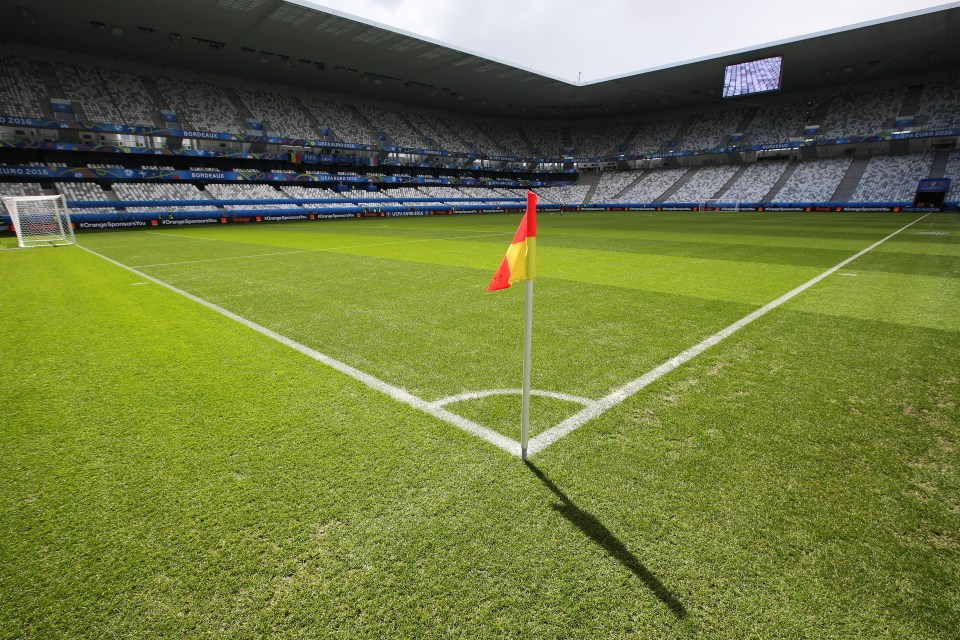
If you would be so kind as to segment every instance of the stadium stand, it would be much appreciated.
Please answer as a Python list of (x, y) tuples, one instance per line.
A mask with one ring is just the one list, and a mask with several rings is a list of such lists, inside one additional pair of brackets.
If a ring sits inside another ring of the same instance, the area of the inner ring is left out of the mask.
[(665, 202), (684, 203), (698, 203), (713, 197), (736, 172), (738, 167), (731, 165), (722, 165), (718, 166), (702, 167), (696, 170), (678, 190), (666, 198)]
[(919, 129), (929, 129), (955, 127), (960, 126), (960, 78), (952, 78), (948, 80), (933, 82), (925, 85), (920, 101), (917, 114)]
[(583, 185), (569, 185), (564, 186), (545, 188), (539, 188), (533, 189), (541, 202), (549, 204), (572, 205), (582, 205), (590, 187)]
[[(40, 186), (35, 183), (26, 183), (12, 182), (6, 183), (0, 182), (0, 197), (5, 196), (37, 196), (44, 195)], [(0, 201), (0, 214), (6, 214), (7, 210), (1, 198)]]
[(224, 94), (220, 87), (208, 83), (158, 76), (154, 80), (158, 89), (181, 119), (185, 119), (192, 129), (204, 131), (236, 133), (245, 128), (236, 108)]
[(918, 181), (928, 177), (933, 160), (933, 154), (916, 154), (908, 156), (873, 156), (851, 199), (855, 202), (913, 201)]
[(414, 148), (424, 148), (427, 140), (423, 134), (415, 130), (412, 124), (399, 112), (386, 108), (363, 105), (358, 107), (359, 113), (373, 125), (375, 131), (386, 136), (386, 142), (395, 146)]
[[(160, 200), (173, 202), (185, 200), (203, 200), (207, 196), (194, 185), (190, 184), (168, 183), (116, 183), (112, 189), (119, 200), (134, 201), (151, 201)], [(191, 211), (210, 210), (214, 206), (182, 205), (168, 205), (164, 208), (174, 211)]]
[(529, 157), (531, 152), (532, 146), (529, 142), (525, 140), (519, 128), (510, 123), (496, 124), (488, 122), (478, 124), (490, 139), (493, 140), (496, 147), (496, 154), (500, 154), (508, 156), (514, 156)]
[(463, 118), (458, 118), (449, 116), (439, 117), (420, 115), (420, 118), (427, 120), (436, 120), (438, 125), (445, 127), (454, 133), (455, 137), (464, 141), (469, 151), (479, 153), (493, 155), (503, 154), (503, 149), (493, 140), (475, 123)]
[(638, 127), (637, 131), (629, 145), (627, 152), (631, 154), (652, 153), (659, 150), (672, 140), (679, 130), (684, 120), (684, 116), (666, 116), (661, 118), (646, 120)]
[(891, 128), (903, 102), (907, 87), (892, 88), (841, 94), (832, 99), (827, 115), (819, 130), (819, 136), (826, 139), (839, 137), (872, 135)]
[(622, 147), (633, 127), (633, 123), (617, 122), (607, 123), (602, 122), (598, 123), (584, 123), (571, 127), (574, 153), (578, 157), (608, 157), (619, 154)]
[(18, 182), (0, 182), (0, 196), (37, 196), (44, 195), (41, 187), (38, 183)]
[(532, 144), (531, 152), (537, 157), (560, 158), (563, 154), (563, 135), (560, 127), (552, 125), (528, 125), (522, 127), (523, 131)]
[[(101, 187), (94, 183), (82, 182), (56, 182), (55, 186), (58, 191), (66, 197), (69, 206), (70, 201), (93, 202), (107, 202), (115, 199), (108, 196), (107, 194)], [(112, 213), (116, 209), (105, 207), (95, 207), (78, 210), (79, 213)]]
[(143, 80), (134, 74), (115, 69), (101, 68), (98, 71), (118, 110), (122, 115), (122, 124), (151, 127), (159, 124), (159, 107), (152, 102)]
[[(351, 196), (345, 194), (341, 194), (330, 189), (319, 187), (306, 187), (298, 185), (285, 185), (280, 188), (280, 193), (277, 198), (287, 197), (299, 200), (330, 199), (337, 199)], [(308, 204), (309, 208), (333, 208), (346, 206), (342, 203), (329, 202), (327, 203), (314, 203)], [(363, 197), (367, 198), (369, 194), (363, 191)]]
[[(35, 118), (52, 118), (51, 99), (67, 99), (78, 117), (100, 123), (163, 127), (161, 109), (173, 109), (181, 122), (170, 126), (224, 133), (250, 132), (249, 119), (262, 121), (265, 134), (379, 146), (390, 145), (458, 154), (475, 153), (521, 158), (521, 162), (453, 160), (431, 154), (350, 153), (323, 162), (341, 165), (363, 154), (364, 162), (437, 168), (525, 172), (534, 166), (532, 156), (547, 158), (538, 168), (559, 172), (561, 155), (610, 160), (612, 156), (657, 153), (680, 156), (669, 169), (627, 169), (660, 162), (657, 158), (617, 163), (619, 171), (605, 170), (598, 179), (590, 201), (698, 203), (719, 196), (731, 201), (825, 202), (838, 193), (854, 202), (911, 201), (918, 180), (930, 175), (934, 158), (928, 146), (899, 146), (896, 156), (889, 145), (868, 159), (866, 147), (843, 149), (854, 157), (800, 161), (799, 150), (780, 149), (772, 155), (792, 153), (794, 165), (783, 159), (755, 161), (766, 149), (743, 158), (747, 165), (709, 165), (720, 157), (705, 161), (690, 153), (728, 145), (731, 133), (743, 133), (745, 143), (781, 144), (803, 134), (804, 124), (819, 124), (818, 141), (891, 132), (902, 109), (916, 110), (915, 130), (960, 127), (960, 78), (950, 77), (927, 81), (923, 87), (892, 78), (887, 85), (783, 100), (763, 99), (769, 104), (744, 106), (708, 103), (702, 107), (655, 112), (631, 117), (553, 120), (500, 119), (410, 108), (388, 102), (364, 103), (360, 99), (295, 95), (278, 90), (193, 81), (162, 75), (137, 74), (108, 67), (30, 58), (6, 53), (0, 54), (0, 112)], [(57, 182), (58, 189), (74, 200), (103, 201), (111, 198), (171, 201), (205, 194), (188, 185), (117, 183), (111, 193), (92, 183)], [(515, 191), (483, 187), (383, 186), (382, 192), (350, 191), (346, 198), (470, 198), (473, 203), (492, 197), (516, 197)], [(259, 171), (330, 174), (311, 165), (289, 162), (275, 147), (263, 160), (247, 155), (246, 167), (225, 169), (221, 162), (190, 159), (195, 171)], [(213, 184), (206, 191), (215, 197), (244, 198), (284, 197), (286, 185)], [(590, 185), (537, 188), (544, 203), (583, 204)], [(960, 161), (951, 151), (944, 170), (954, 181), (948, 199), (957, 197)], [(62, 156), (47, 155), (44, 162), (36, 154), (18, 164), (63, 168)], [(83, 132), (82, 139), (104, 144), (124, 144), (123, 140), (106, 138), (107, 129), (99, 129), (96, 136)], [(100, 157), (84, 166), (99, 169), (125, 169), (134, 163), (110, 163)], [(306, 189), (315, 197), (342, 197), (331, 189)], [(50, 136), (6, 130), (6, 137)], [(176, 170), (173, 166), (143, 166), (147, 169)]]
[(509, 196), (505, 196), (491, 188), (485, 187), (470, 187), (462, 186), (458, 189), (463, 193), (465, 197), (473, 198), (479, 201), (491, 199), (501, 199), (505, 197), (522, 197), (523, 194)]
[(41, 100), (48, 100), (45, 89), (37, 74), (33, 69), (33, 65), (30, 59), (20, 56), (0, 54), (0, 112), (5, 114), (37, 118), (44, 118), (46, 110), (41, 107)]
[(614, 172), (604, 172), (602, 175), (592, 198), (592, 202), (605, 203), (615, 201), (615, 197), (628, 186), (642, 175), (644, 171), (616, 171)]
[(801, 163), (780, 190), (771, 200), (777, 202), (824, 202), (829, 201), (847, 170), (852, 162), (851, 158), (840, 158), (836, 159), (822, 159), (809, 162)]
[(943, 177), (951, 179), (950, 189), (946, 197), (947, 200), (955, 202), (960, 200), (960, 150), (955, 150), (950, 152)]
[(646, 203), (653, 202), (665, 192), (687, 173), (688, 167), (663, 169), (648, 172), (640, 179), (638, 183), (619, 196), (616, 201), (627, 203)]
[(722, 200), (733, 202), (761, 202), (787, 168), (789, 161), (784, 160), (780, 161), (760, 161), (749, 165), (738, 179), (722, 196)]
[(439, 149), (457, 152), (474, 152), (473, 146), (468, 143), (457, 133), (456, 129), (450, 126), (444, 119), (424, 114), (408, 113), (407, 118), (411, 125), (423, 134), (427, 149)]
[[(206, 186), (206, 191), (217, 200), (255, 200), (284, 199), (284, 194), (272, 186), (261, 184), (229, 184), (211, 183)], [(245, 205), (228, 205), (223, 208), (228, 210), (237, 209), (269, 210), (274, 209), (289, 209), (296, 205), (286, 204), (255, 204)]]
[(329, 128), (332, 135), (338, 142), (350, 142), (360, 144), (372, 144), (376, 143), (368, 126), (351, 106), (341, 102), (310, 97), (301, 100), (308, 112), (317, 121), (320, 126)]
[(792, 101), (775, 105), (767, 105), (758, 109), (751, 122), (744, 133), (750, 142), (763, 143), (785, 142), (791, 138), (801, 134), (803, 126), (812, 107), (812, 101), (809, 105), (806, 101)]
[(81, 104), (87, 120), (104, 123), (124, 123), (124, 118), (111, 100), (111, 96), (95, 68), (89, 66), (61, 63), (55, 65), (56, 75), (66, 94), (62, 97), (70, 99), (75, 105)]
[(307, 139), (315, 139), (319, 137), (318, 129), (312, 124), (308, 115), (299, 101), (292, 97), (267, 91), (238, 88), (236, 92), (240, 99), (250, 112), (254, 120), (262, 121), (264, 131), (285, 137)]
[(721, 146), (728, 144), (730, 134), (734, 133), (743, 116), (742, 110), (724, 109), (718, 109), (717, 111), (690, 115), (690, 123), (684, 136), (677, 143), (677, 148), (694, 150), (711, 149)]

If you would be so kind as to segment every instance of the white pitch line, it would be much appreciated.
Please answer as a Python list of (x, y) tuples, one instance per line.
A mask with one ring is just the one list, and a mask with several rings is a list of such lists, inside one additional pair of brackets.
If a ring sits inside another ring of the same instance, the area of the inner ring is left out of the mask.
[(520, 456), (520, 443), (434, 404), (342, 362), (315, 350), (219, 306), (114, 260), (88, 248), (78, 245), (86, 251), (180, 295), (239, 323), (334, 369), (394, 399), (442, 420), (462, 430), (472, 434), (516, 456)]
[[(252, 254), (183, 261), (137, 265), (133, 268), (149, 268), (230, 260), (244, 259), (280, 255), (288, 255), (306, 253), (336, 251), (350, 249), (355, 249), (422, 242), (433, 242), (481, 237), (479, 234), (469, 236), (459, 236), (455, 237), (407, 239), (400, 241), (332, 247), (304, 250), (279, 251), (270, 253)], [(510, 232), (492, 232), (481, 235), (509, 235)]]
[[(469, 399), (514, 392), (517, 390), (494, 390), (461, 394), (430, 402), (295, 341), (205, 300), (85, 247), (77, 245), (90, 253), (187, 298), (347, 375), (392, 398), (444, 421), (489, 443), (517, 457), (521, 454), (519, 442), (480, 425), (442, 407), (459, 399)], [(848, 264), (926, 217), (927, 213), (886, 237), (720, 331), (597, 401), (551, 392), (537, 392), (537, 394), (586, 404), (584, 409), (530, 440), (528, 452), (531, 456), (542, 451), (564, 436), (619, 404), (659, 378), (675, 369), (755, 320), (786, 302)]]
[(535, 437), (530, 439), (528, 449), (530, 455), (540, 452), (561, 438), (575, 430), (590, 420), (599, 416), (630, 397), (645, 387), (684, 364), (745, 326), (786, 302), (863, 255), (930, 215), (926, 214), (787, 293), (672, 358), (640, 377), (630, 382)]
[[(503, 395), (522, 395), (522, 389), (495, 389), (475, 392), (467, 392), (456, 395), (450, 396), (434, 401), (432, 405), (439, 407), (458, 402), (479, 399), (492, 396)], [(531, 395), (551, 398), (564, 401), (586, 405), (591, 405), (595, 402), (588, 398), (561, 393), (534, 389), (530, 391)]]

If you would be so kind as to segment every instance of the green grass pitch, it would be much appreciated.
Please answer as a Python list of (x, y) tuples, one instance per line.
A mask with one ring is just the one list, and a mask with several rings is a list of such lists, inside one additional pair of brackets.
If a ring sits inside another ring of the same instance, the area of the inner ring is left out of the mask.
[[(402, 403), (164, 287), (78, 247), (1, 251), (3, 415), (0, 435), (0, 638), (955, 638), (960, 622), (960, 229), (955, 214), (932, 214), (540, 452), (529, 466), (488, 442)], [(431, 402), (462, 393), (521, 386), (523, 288), (484, 293), (520, 218), (503, 215), (200, 227), (78, 234), (80, 244)], [(539, 217), (532, 387), (596, 400), (906, 225), (922, 214), (655, 213), (607, 212)], [(518, 440), (520, 396), (500, 395), (448, 405), (450, 411)], [(534, 434), (578, 411), (579, 405), (545, 396), (533, 398)]]

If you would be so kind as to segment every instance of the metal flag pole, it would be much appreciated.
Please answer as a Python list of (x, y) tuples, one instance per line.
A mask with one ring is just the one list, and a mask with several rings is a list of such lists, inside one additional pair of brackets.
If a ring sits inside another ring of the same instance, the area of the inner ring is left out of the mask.
[(527, 461), (527, 455), (529, 432), (530, 382), (531, 374), (532, 328), (533, 300), (533, 281), (525, 280), (525, 314), (524, 337), (524, 347), (522, 397), (521, 444), (521, 461)]

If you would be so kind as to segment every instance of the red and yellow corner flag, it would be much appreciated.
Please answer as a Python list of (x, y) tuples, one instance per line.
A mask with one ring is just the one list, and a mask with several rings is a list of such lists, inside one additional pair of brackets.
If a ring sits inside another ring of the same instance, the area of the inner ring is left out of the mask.
[(523, 280), (535, 280), (536, 216), (537, 195), (531, 191), (527, 191), (527, 210), (521, 221), (512, 243), (508, 249), (504, 258), (488, 287), (487, 291), (493, 291), (511, 287), (511, 284)]

